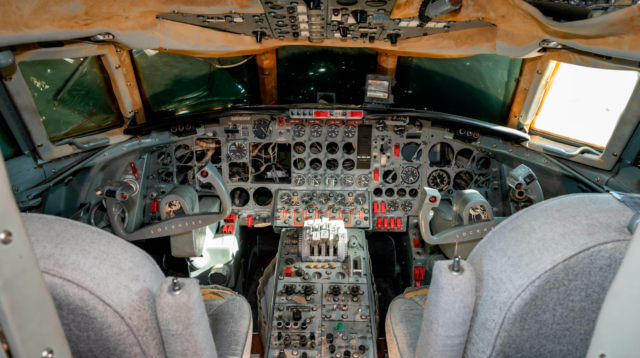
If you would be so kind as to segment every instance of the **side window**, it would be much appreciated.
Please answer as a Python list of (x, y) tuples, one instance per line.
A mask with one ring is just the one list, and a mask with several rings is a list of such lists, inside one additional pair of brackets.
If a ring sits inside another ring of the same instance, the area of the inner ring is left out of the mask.
[(6, 161), (13, 158), (18, 156), (21, 154), (19, 146), (16, 140), (1, 113), (0, 116), (0, 149), (3, 155), (3, 159)]
[(98, 56), (89, 57), (23, 61), (18, 64), (34, 101), (42, 123), (50, 141), (54, 142), (67, 138), (91, 134), (123, 125), (124, 121), (114, 94), (109, 76)]

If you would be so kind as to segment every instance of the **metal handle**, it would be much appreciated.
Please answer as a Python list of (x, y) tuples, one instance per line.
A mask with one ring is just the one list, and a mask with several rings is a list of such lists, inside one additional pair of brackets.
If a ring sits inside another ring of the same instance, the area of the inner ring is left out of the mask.
[(556, 147), (554, 146), (546, 145), (543, 147), (543, 151), (548, 153), (554, 155), (565, 158), (571, 158), (586, 153), (595, 155), (600, 157), (601, 153), (594, 149), (589, 147), (581, 147), (572, 152), (569, 152), (561, 148)]
[(109, 145), (109, 139), (104, 137), (102, 138), (96, 139), (85, 144), (80, 143), (76, 139), (72, 138), (68, 138), (58, 142), (54, 145), (57, 146), (66, 145), (66, 144), (75, 146), (79, 149), (83, 150)]

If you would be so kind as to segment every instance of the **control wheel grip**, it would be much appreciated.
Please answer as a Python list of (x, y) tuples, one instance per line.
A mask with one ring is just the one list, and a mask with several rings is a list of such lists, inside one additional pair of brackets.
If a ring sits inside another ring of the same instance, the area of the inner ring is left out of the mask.
[(106, 199), (107, 212), (115, 234), (120, 237), (128, 241), (134, 241), (168, 236), (189, 231), (214, 224), (223, 220), (228, 217), (231, 211), (231, 200), (229, 192), (221, 176), (216, 168), (209, 162), (203, 169), (198, 172), (198, 178), (204, 183), (208, 183), (212, 185), (221, 201), (221, 213), (196, 214), (162, 221), (162, 222), (144, 227), (131, 233), (125, 231), (124, 227), (116, 218), (118, 201), (110, 198)]

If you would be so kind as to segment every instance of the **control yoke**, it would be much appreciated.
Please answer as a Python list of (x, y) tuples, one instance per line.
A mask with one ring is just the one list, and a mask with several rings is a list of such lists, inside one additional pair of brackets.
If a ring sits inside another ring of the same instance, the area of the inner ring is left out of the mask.
[(122, 224), (117, 218), (119, 202), (127, 200), (130, 194), (133, 190), (127, 182), (123, 182), (107, 183), (104, 187), (97, 190), (96, 194), (105, 199), (108, 214), (110, 222), (114, 231), (114, 234), (128, 241), (134, 241), (169, 236), (186, 232), (213, 224), (219, 222), (228, 217), (231, 211), (231, 201), (229, 192), (221, 176), (216, 168), (210, 162), (202, 169), (197, 174), (198, 179), (203, 183), (208, 183), (212, 185), (221, 201), (221, 212), (217, 213), (197, 214), (184, 216), (175, 218), (144, 227), (131, 233), (126, 231)]

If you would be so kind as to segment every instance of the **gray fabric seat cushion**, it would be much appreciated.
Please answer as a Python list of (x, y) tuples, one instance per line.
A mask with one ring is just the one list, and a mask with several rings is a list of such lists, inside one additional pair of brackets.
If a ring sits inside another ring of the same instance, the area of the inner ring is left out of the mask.
[(578, 357), (586, 355), (598, 315), (608, 289), (622, 261), (631, 237), (626, 228), (633, 212), (609, 194), (577, 194), (558, 197), (533, 206), (514, 215), (499, 225), (478, 244), (467, 260), (476, 272), (476, 301), (464, 357)]
[(214, 285), (201, 288), (201, 292), (214, 341), (215, 341), (218, 358), (249, 358), (251, 351), (251, 345), (253, 330), (253, 323), (250, 305), (245, 298), (224, 287)]
[(390, 305), (386, 316), (385, 327), (388, 351), (391, 358), (414, 358), (416, 355), (416, 351), (420, 334), (420, 329), (422, 322), (424, 308), (429, 290), (428, 288), (408, 288), (403, 295), (396, 297)]
[(44, 277), (51, 293), (73, 354), (77, 357), (164, 357), (165, 353), (156, 313), (155, 297), (164, 275), (149, 255), (127, 242), (102, 230), (75, 221), (53, 216), (23, 213), (22, 217)]

